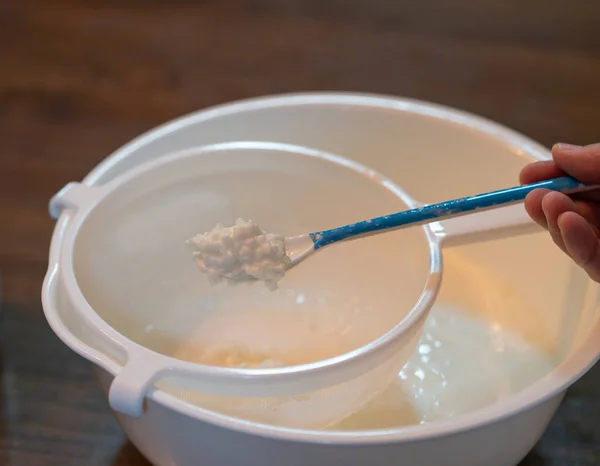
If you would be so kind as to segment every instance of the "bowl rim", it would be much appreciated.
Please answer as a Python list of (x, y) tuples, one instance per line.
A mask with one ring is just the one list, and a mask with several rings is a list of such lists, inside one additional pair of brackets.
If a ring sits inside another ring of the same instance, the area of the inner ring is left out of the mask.
[[(162, 405), (179, 413), (219, 427), (268, 438), (308, 443), (323, 443), (337, 445), (355, 445), (397, 443), (429, 439), (461, 433), (494, 423), (521, 413), (562, 394), (567, 388), (593, 366), (600, 357), (600, 349), (596, 343), (600, 335), (600, 319), (590, 329), (587, 337), (576, 350), (547, 375), (522, 391), (490, 405), (452, 419), (425, 424), (378, 430), (354, 431), (318, 431), (287, 428), (255, 423), (220, 414), (185, 402), (156, 388), (151, 389), (147, 396)], [(442, 121), (471, 130), (502, 142), (514, 155), (530, 160), (546, 160), (550, 158), (548, 149), (529, 138), (505, 126), (474, 114), (442, 105), (413, 99), (375, 94), (338, 92), (313, 92), (275, 95), (251, 98), (218, 105), (187, 114), (151, 129), (122, 146), (98, 164), (82, 181), (89, 186), (100, 185), (118, 165), (124, 162), (133, 152), (185, 127), (197, 125), (215, 118), (266, 109), (284, 109), (288, 107), (320, 105), (340, 106), (414, 114)], [(47, 316), (52, 329), (60, 336), (70, 333), (64, 324), (52, 316)], [(103, 368), (114, 376), (116, 367), (111, 364)], [(59, 222), (55, 229), (55, 236), (64, 225)]]

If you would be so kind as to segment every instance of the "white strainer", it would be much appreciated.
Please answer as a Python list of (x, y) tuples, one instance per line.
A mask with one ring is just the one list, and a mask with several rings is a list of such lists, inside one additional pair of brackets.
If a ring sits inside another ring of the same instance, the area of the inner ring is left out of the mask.
[[(440, 284), (441, 270), (440, 240), (443, 231), (438, 223), (336, 245), (288, 272), (277, 291), (271, 292), (261, 284), (211, 287), (194, 263), (185, 240), (220, 223), (226, 225), (241, 217), (254, 220), (266, 230), (287, 236), (327, 228), (417, 206), (413, 200), (387, 179), (362, 166), (339, 157), (302, 147), (262, 142), (239, 142), (189, 149), (138, 167), (99, 188), (71, 182), (51, 200), (51, 215), (69, 217), (53, 238), (50, 257), (57, 257), (57, 267), (50, 267), (44, 290), (44, 307), (52, 306), (49, 288), (58, 286), (64, 293), (62, 305), (80, 312), (86, 327), (77, 331), (99, 352), (92, 355), (120, 368), (109, 390), (111, 408), (136, 417), (142, 414), (144, 396), (154, 386), (193, 404), (251, 420), (291, 427), (324, 428), (349, 415), (388, 386), (414, 350)], [(220, 367), (213, 364), (234, 359), (242, 366), (260, 363), (277, 367)], [(487, 228), (479, 219), (478, 229)]]

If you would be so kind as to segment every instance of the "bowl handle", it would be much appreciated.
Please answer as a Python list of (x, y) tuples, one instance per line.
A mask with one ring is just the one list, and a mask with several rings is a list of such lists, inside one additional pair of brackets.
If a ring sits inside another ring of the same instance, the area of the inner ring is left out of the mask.
[(78, 182), (70, 182), (63, 187), (60, 191), (51, 198), (49, 205), (49, 211), (50, 215), (54, 220), (58, 219), (64, 210), (72, 210), (76, 211), (92, 203), (98, 198), (102, 188), (89, 186)]
[(110, 386), (109, 393), (109, 403), (112, 409), (121, 413), (134, 417), (139, 417), (143, 414), (144, 408), (144, 402), (147, 392), (154, 383), (163, 376), (166, 370), (164, 365), (159, 360), (161, 356), (150, 357), (147, 354), (143, 355), (134, 348), (130, 348), (128, 360), (124, 367), (117, 373)]
[(449, 247), (489, 240), (502, 238), (541, 231), (541, 227), (531, 220), (522, 203), (492, 210), (463, 216), (451, 219), (432, 225), (443, 247)]

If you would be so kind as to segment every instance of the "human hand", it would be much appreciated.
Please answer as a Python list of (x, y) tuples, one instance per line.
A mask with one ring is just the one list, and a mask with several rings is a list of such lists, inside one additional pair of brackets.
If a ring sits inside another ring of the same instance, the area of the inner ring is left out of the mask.
[[(581, 266), (594, 281), (600, 282), (600, 191), (594, 191), (570, 197), (564, 194), (544, 189), (536, 189), (525, 198), (525, 208), (533, 220), (548, 230), (554, 242), (580, 266)], [(567, 175), (589, 184), (600, 184), (600, 143), (583, 147), (566, 144), (556, 144), (552, 149), (552, 160), (533, 163), (523, 168), (520, 175), (520, 183), (526, 184)]]

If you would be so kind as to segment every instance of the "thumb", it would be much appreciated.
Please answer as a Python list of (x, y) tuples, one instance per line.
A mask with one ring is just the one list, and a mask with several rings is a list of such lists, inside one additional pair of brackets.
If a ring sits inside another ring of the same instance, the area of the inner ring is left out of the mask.
[(593, 144), (586, 146), (575, 146), (568, 144), (558, 143), (552, 149), (552, 155), (555, 162), (559, 169), (571, 176), (585, 183), (592, 184), (600, 184), (600, 143)]

